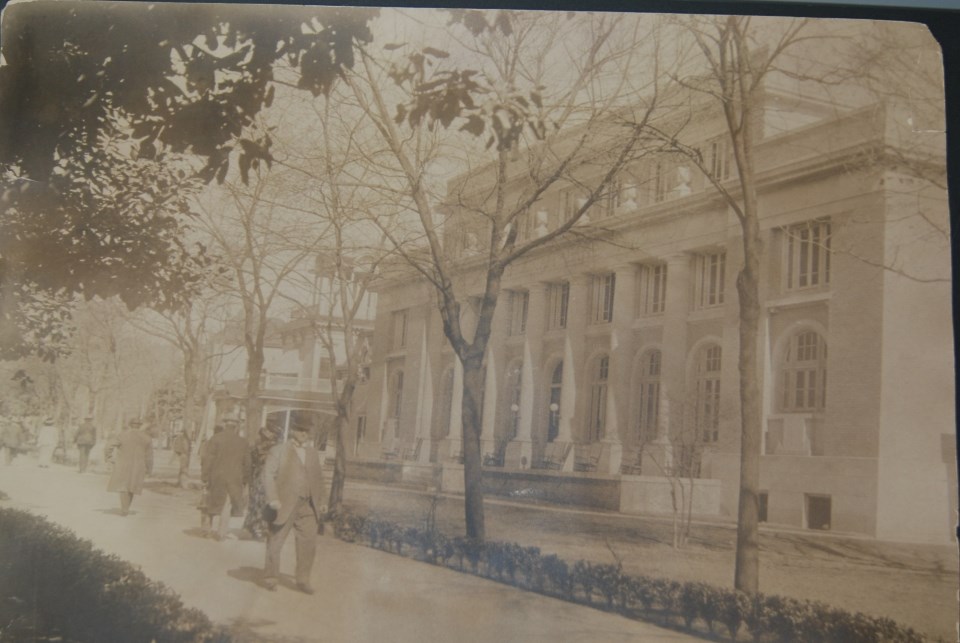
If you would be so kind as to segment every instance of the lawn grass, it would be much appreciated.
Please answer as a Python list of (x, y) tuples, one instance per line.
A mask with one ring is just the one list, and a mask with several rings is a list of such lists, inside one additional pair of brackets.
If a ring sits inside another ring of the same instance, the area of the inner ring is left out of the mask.
[[(795, 598), (822, 601), (833, 606), (877, 616), (886, 616), (935, 638), (956, 641), (958, 574), (958, 555), (954, 547), (885, 543), (874, 540), (790, 531), (761, 533), (761, 591)], [(622, 562), (625, 572), (688, 581), (701, 581), (724, 587), (732, 586), (735, 531), (728, 525), (694, 525), (688, 545), (679, 551), (672, 548), (672, 525), (670, 520), (622, 516), (617, 514), (563, 510), (546, 510), (538, 506), (492, 501), (486, 503), (487, 539), (540, 547), (544, 553), (554, 553), (571, 562), (580, 559), (603, 563)], [(403, 489), (378, 487), (355, 483), (347, 483), (344, 502), (351, 511), (369, 513), (401, 524), (422, 527), (432, 505), (432, 495)], [(436, 526), (451, 536), (463, 533), (462, 498), (441, 496), (436, 505)]]

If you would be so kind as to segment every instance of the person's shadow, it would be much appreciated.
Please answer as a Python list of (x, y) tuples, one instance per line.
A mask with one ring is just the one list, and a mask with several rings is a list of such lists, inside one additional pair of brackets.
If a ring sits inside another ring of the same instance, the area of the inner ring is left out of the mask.
[[(97, 511), (103, 514), (110, 515), (120, 516), (124, 516), (120, 509), (116, 508), (110, 508), (108, 509), (98, 509)], [(130, 509), (126, 515), (128, 516), (133, 516), (138, 513), (136, 510)]]
[(193, 527), (182, 530), (184, 534), (191, 537), (200, 538), (204, 539), (208, 537), (208, 531), (202, 528), (198, 527)]
[[(250, 583), (262, 588), (267, 589), (264, 579), (264, 572), (262, 568), (243, 566), (236, 569), (228, 570), (227, 575), (237, 580)], [(281, 573), (279, 580), (279, 586), (293, 590), (297, 588), (296, 584), (293, 579)]]

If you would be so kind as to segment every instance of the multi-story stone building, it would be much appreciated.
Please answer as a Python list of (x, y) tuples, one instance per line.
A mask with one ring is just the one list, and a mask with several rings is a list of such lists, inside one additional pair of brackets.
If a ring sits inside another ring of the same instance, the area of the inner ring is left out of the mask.
[[(891, 125), (905, 114), (883, 104), (847, 109), (768, 90), (756, 157), (763, 243), (761, 344), (764, 441), (761, 462), (761, 519), (770, 523), (912, 541), (948, 541), (955, 526), (956, 482), (950, 270), (946, 194), (888, 160), (887, 151), (900, 143)], [(656, 478), (696, 479), (694, 513), (714, 513), (735, 521), (738, 500), (739, 446), (738, 306), (735, 280), (742, 258), (739, 222), (716, 190), (688, 161), (666, 156), (648, 158), (625, 171), (608, 200), (595, 205), (579, 229), (597, 233), (556, 240), (520, 259), (505, 275), (485, 364), (482, 431), (486, 476), (498, 475), (494, 490), (513, 472), (531, 486), (537, 474), (557, 482), (590, 480), (605, 487), (606, 500), (581, 502), (641, 512), (666, 509), (653, 492)], [(373, 343), (373, 369), (360, 452), (371, 458), (390, 451), (394, 441), (421, 444), (415, 459), (456, 470), (459, 453), (462, 370), (444, 336), (431, 285), (411, 275), (381, 281)], [(461, 283), (481, 294), (483, 273), (468, 215), (451, 206), (444, 242), (459, 258)], [(710, 172), (728, 190), (738, 189), (721, 119), (702, 118), (692, 134)], [(557, 224), (580, 196), (573, 185), (546, 193), (519, 234), (536, 235)], [(482, 189), (473, 175), (451, 181), (451, 193)], [(926, 150), (943, 164), (941, 133)]]

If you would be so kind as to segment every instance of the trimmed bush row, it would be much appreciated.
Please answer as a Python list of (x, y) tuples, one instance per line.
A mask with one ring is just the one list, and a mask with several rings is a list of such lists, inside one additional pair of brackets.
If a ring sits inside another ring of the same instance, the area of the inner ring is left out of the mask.
[(678, 582), (665, 579), (624, 574), (620, 565), (596, 564), (581, 560), (572, 565), (552, 554), (544, 554), (536, 547), (524, 547), (514, 543), (481, 542), (461, 537), (450, 538), (439, 532), (399, 526), (395, 523), (347, 513), (334, 516), (335, 535), (345, 541), (365, 543), (372, 547), (468, 572), (546, 595), (594, 606), (633, 618), (652, 621), (664, 626), (704, 634), (715, 640), (752, 640), (757, 642), (896, 643), (918, 643), (924, 640), (921, 634), (890, 619), (873, 617), (830, 607), (822, 603), (761, 594), (751, 597), (745, 593), (697, 582)]
[(90, 642), (119, 641), (134, 643), (155, 641), (161, 643), (226, 642), (230, 638), (200, 611), (184, 607), (177, 594), (161, 583), (149, 580), (137, 567), (95, 549), (90, 541), (80, 539), (66, 529), (53, 524), (43, 518), (18, 510), (0, 509), (0, 641), (51, 640)]

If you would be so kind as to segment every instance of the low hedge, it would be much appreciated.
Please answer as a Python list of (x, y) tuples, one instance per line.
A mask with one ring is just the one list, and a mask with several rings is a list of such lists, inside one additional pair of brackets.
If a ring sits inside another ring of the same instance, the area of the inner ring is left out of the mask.
[(625, 574), (620, 565), (596, 564), (581, 560), (572, 565), (552, 554), (544, 554), (536, 547), (524, 547), (514, 543), (481, 542), (461, 537), (450, 538), (434, 530), (422, 530), (368, 517), (342, 513), (334, 517), (335, 535), (349, 542), (362, 542), (376, 548), (469, 572), (543, 594), (600, 608), (677, 629), (683, 629), (717, 640), (752, 640), (756, 642), (891, 643), (921, 643), (925, 638), (913, 629), (888, 619), (832, 608), (822, 603), (762, 594), (751, 595), (698, 582), (681, 582), (639, 575)]
[(218, 628), (200, 611), (184, 607), (177, 594), (163, 584), (149, 579), (139, 569), (120, 559), (95, 549), (90, 541), (79, 539), (68, 530), (27, 512), (0, 508), (0, 641), (52, 640), (102, 643), (108, 641), (174, 643), (215, 642), (228, 641), (230, 636)]

